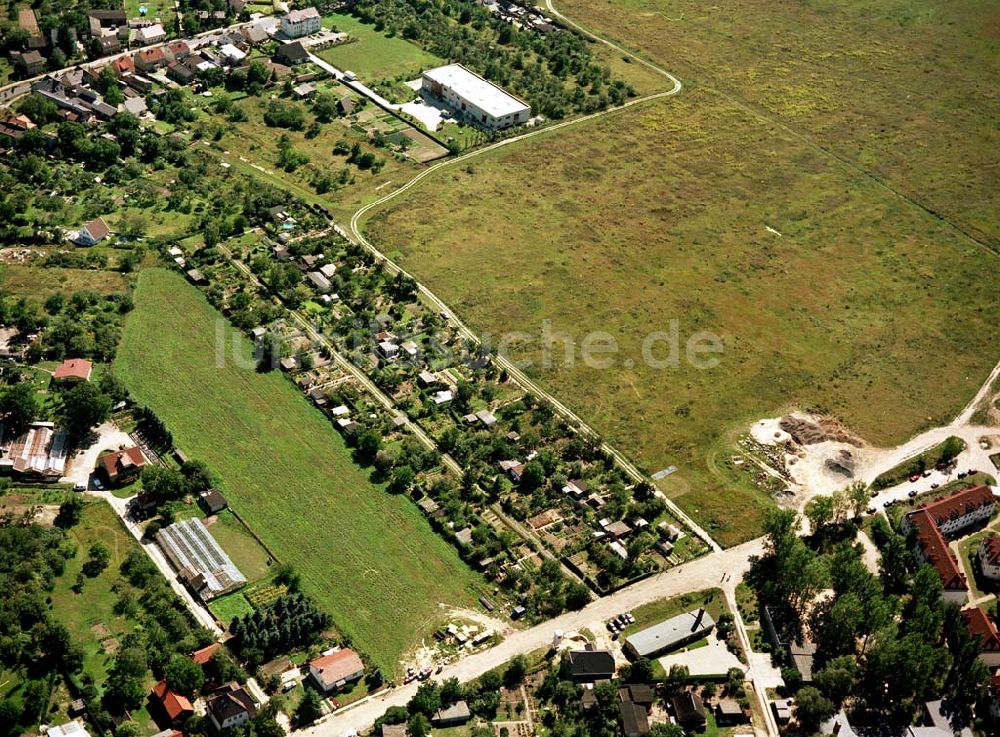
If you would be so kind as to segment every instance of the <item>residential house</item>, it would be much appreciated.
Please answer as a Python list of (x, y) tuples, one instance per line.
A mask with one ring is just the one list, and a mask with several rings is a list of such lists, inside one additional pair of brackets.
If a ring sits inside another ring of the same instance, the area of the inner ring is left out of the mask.
[(35, 76), (42, 73), (45, 67), (45, 60), (37, 50), (31, 50), (23, 53), (17, 52), (11, 53), (11, 58), (15, 67), (23, 77), (28, 77)]
[(964, 490), (923, 506), (904, 517), (901, 528), (904, 533), (915, 531), (915, 544), (914, 553), (919, 561), (933, 566), (941, 578), (943, 589), (942, 598), (960, 604), (964, 602), (968, 591), (966, 579), (946, 542), (945, 538), (976, 524), (989, 520), (996, 507), (996, 498), (988, 485), (978, 485)]
[(688, 731), (698, 730), (704, 727), (707, 721), (707, 715), (702, 700), (698, 694), (690, 690), (686, 690), (674, 696), (671, 700), (674, 716), (678, 723)]
[(431, 720), (433, 725), (440, 728), (444, 728), (462, 725), (469, 721), (471, 717), (471, 713), (467, 703), (463, 699), (446, 708), (439, 709), (433, 716)]
[(125, 55), (117, 58), (111, 62), (111, 64), (119, 78), (121, 78), (127, 75), (134, 74), (135, 70), (135, 64), (131, 56)]
[(643, 707), (648, 711), (652, 707), (656, 700), (654, 691), (650, 685), (646, 684), (628, 684), (621, 686), (618, 690), (619, 700), (622, 702), (630, 701)]
[(92, 364), (89, 360), (78, 358), (64, 360), (54, 371), (52, 378), (52, 382), (62, 384), (84, 382), (89, 381), (92, 373)]
[(626, 737), (645, 737), (650, 734), (651, 729), (649, 723), (647, 710), (641, 706), (630, 701), (625, 701), (620, 703), (619, 708), (623, 731)]
[(578, 500), (586, 496), (589, 490), (588, 485), (584, 481), (576, 479), (570, 479), (562, 489), (563, 493), (569, 494), (569, 495)]
[(99, 468), (112, 486), (123, 485), (136, 479), (147, 462), (142, 450), (138, 447), (131, 447), (105, 455), (99, 459)]
[(152, 690), (151, 700), (160, 711), (167, 716), (168, 723), (173, 724), (190, 716), (195, 712), (188, 698), (170, 689), (165, 680), (161, 680)]
[(354, 112), (356, 105), (356, 101), (351, 96), (343, 96), (337, 101), (337, 106), (339, 114), (345, 116), (352, 114)]
[(132, 40), (135, 44), (145, 46), (160, 43), (166, 40), (167, 35), (163, 26), (158, 22), (135, 29), (132, 34)]
[(568, 651), (566, 655), (566, 667), (568, 679), (578, 683), (590, 683), (613, 678), (615, 671), (615, 663), (613, 655), (609, 651), (585, 649), (587, 650)]
[(186, 41), (182, 40), (175, 40), (166, 45), (163, 50), (168, 60), (181, 61), (192, 55), (192, 50)]
[(348, 647), (327, 654), (314, 660), (309, 663), (310, 677), (323, 694), (327, 694), (340, 690), (346, 686), (360, 680), (364, 673), (364, 665), (357, 653)]
[(1000, 581), (1000, 536), (993, 534), (984, 537), (980, 544), (977, 555), (980, 571), (985, 578), (992, 581)]
[(144, 72), (149, 73), (168, 65), (168, 60), (161, 46), (156, 48), (143, 49), (134, 54), (133, 58), (136, 68)]
[(475, 413), (475, 418), (487, 428), (493, 428), (497, 423), (497, 419), (491, 411), (487, 410), (481, 410)]
[(244, 38), (249, 45), (256, 45), (268, 41), (269, 37), (266, 25), (260, 22), (255, 22), (242, 27), (241, 31)]
[(419, 385), (426, 388), (438, 384), (438, 379), (434, 374), (426, 370), (422, 370), (418, 375), (417, 380)]
[(322, 27), (321, 17), (315, 6), (299, 10), (293, 10), (281, 19), (280, 33), (286, 38), (291, 39), (300, 38), (320, 31)]
[(291, 66), (295, 66), (305, 62), (309, 59), (309, 54), (301, 42), (297, 41), (283, 44), (279, 46), (275, 53), (274, 58), (277, 62)]
[(980, 650), (979, 659), (990, 668), (1000, 667), (1000, 634), (990, 615), (980, 607), (973, 607), (960, 612), (973, 638), (978, 638)]
[(776, 699), (771, 702), (771, 706), (776, 720), (779, 724), (786, 724), (790, 721), (792, 713), (792, 701), (789, 699)]
[(247, 691), (242, 687), (234, 683), (229, 686), (227, 690), (214, 696), (208, 701), (206, 710), (210, 720), (217, 730), (224, 730), (244, 725), (256, 716), (257, 706)]

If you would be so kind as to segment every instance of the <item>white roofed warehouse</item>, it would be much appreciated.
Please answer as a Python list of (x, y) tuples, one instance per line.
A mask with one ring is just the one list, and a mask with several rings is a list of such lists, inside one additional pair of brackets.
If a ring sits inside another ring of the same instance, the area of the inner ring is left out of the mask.
[(423, 92), (443, 101), (469, 123), (491, 130), (498, 130), (527, 122), (531, 115), (531, 109), (529, 105), (459, 64), (452, 64), (423, 72), (421, 88)]
[(246, 579), (219, 545), (199, 518), (189, 518), (173, 524), (159, 531), (156, 536), (156, 541), (178, 572), (181, 578), (195, 590), (203, 600), (207, 601), (239, 588), (246, 583)]

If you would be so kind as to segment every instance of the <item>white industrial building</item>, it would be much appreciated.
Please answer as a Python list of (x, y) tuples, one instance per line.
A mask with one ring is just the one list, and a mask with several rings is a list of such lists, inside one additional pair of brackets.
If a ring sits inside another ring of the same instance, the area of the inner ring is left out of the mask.
[(492, 130), (498, 130), (527, 122), (531, 115), (531, 110), (529, 105), (459, 64), (452, 64), (423, 72), (421, 87), (422, 91), (444, 102), (469, 123)]

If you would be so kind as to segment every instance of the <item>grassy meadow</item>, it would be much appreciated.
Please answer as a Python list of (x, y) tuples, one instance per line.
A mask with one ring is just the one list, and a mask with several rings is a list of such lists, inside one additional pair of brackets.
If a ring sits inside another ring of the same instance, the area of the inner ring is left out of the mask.
[(770, 125), (783, 127), (853, 168), (886, 183), (888, 187), (996, 249), (1000, 248), (1000, 189), (996, 185), (996, 152), (1000, 146), (1000, 98), (994, 92), (1000, 50), (1000, 5), (989, 0), (821, 0), (778, 3), (760, 0), (711, 5), (690, 0), (559, 0), (557, 8), (571, 18), (665, 66), (691, 87), (707, 89), (753, 112)]
[(115, 367), (137, 400), (152, 407), (172, 431), (175, 441), (191, 457), (203, 459), (221, 476), (223, 490), (232, 505), (281, 560), (292, 564), (301, 575), (304, 588), (334, 617), (337, 627), (388, 672), (394, 672), (398, 658), (437, 625), (438, 604), (470, 605), (477, 579), (421, 516), (416, 506), (404, 497), (389, 495), (352, 462), (349, 452), (327, 420), (279, 373), (262, 374), (232, 365), (216, 366), (216, 340), (237, 340), (244, 355), (250, 355), (249, 341), (238, 335), (195, 289), (173, 272), (153, 268), (142, 272), (135, 295), (136, 307), (128, 319)]
[[(57, 579), (51, 597), (53, 610), (58, 620), (67, 627), (73, 641), (81, 646), (84, 652), (83, 671), (92, 676), (98, 684), (103, 684), (114, 661), (113, 655), (124, 636), (136, 629), (136, 621), (115, 613), (115, 605), (119, 598), (113, 587), (121, 578), (119, 571), (122, 562), (137, 543), (124, 527), (110, 505), (103, 501), (91, 499), (87, 501), (78, 524), (68, 531), (68, 536), (77, 548), (76, 556), (67, 562), (64, 573)], [(85, 577), (79, 594), (73, 588), (88, 557), (88, 548), (97, 541), (110, 548), (111, 556), (108, 567), (96, 577)], [(157, 729), (144, 706), (132, 715), (146, 734), (154, 733)], [(153, 687), (152, 674), (148, 674), (146, 687)]]
[(350, 70), (356, 73), (361, 80), (368, 84), (403, 76), (412, 79), (418, 78), (423, 70), (444, 64), (443, 60), (401, 38), (387, 36), (348, 14), (337, 13), (324, 16), (323, 22), (324, 28), (335, 28), (340, 32), (348, 33), (355, 40), (320, 51), (318, 55), (326, 61), (344, 71)]
[(23, 264), (1, 264), (0, 269), (0, 289), (9, 294), (27, 296), (42, 300), (56, 293), (69, 293), (86, 290), (107, 294), (125, 292), (126, 284), (124, 277), (118, 272), (102, 270), (49, 267), (45, 268)]
[[(674, 463), (681, 469), (659, 485), (725, 545), (755, 536), (770, 498), (724, 468), (738, 430), (793, 407), (834, 415), (876, 445), (895, 443), (924, 428), (948, 421), (984, 381), (997, 355), (1000, 339), (991, 323), (997, 255), (866, 175), (715, 92), (691, 85), (681, 95), (620, 112), (441, 170), (369, 216), (365, 230), (379, 248), (394, 255), (478, 331), (497, 338), (505, 331), (530, 331), (536, 339), (515, 343), (510, 356), (534, 361), (528, 372), (650, 472)], [(588, 368), (579, 361), (540, 367), (543, 320), (580, 343), (589, 331), (608, 331), (621, 348), (609, 369)], [(677, 319), (681, 356), (678, 368), (655, 369), (642, 360), (642, 340), (654, 331), (668, 331)], [(724, 351), (716, 368), (699, 369), (685, 361), (685, 341), (702, 330), (721, 337)]]

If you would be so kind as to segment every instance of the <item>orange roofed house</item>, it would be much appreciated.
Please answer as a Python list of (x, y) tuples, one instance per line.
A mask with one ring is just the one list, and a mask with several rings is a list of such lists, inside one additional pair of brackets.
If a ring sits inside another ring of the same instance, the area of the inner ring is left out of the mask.
[(171, 723), (177, 722), (194, 713), (192, 705), (188, 698), (171, 690), (165, 680), (161, 680), (152, 690), (152, 698), (162, 709)]
[(350, 683), (358, 681), (364, 673), (364, 666), (359, 656), (353, 650), (345, 648), (323, 656), (309, 663), (311, 677), (322, 692), (327, 693), (338, 690)]
[(92, 246), (102, 241), (109, 236), (110, 230), (106, 222), (101, 218), (97, 218), (84, 224), (76, 238), (76, 243), (85, 246)]
[(92, 371), (92, 363), (85, 359), (74, 358), (66, 360), (56, 368), (53, 374), (53, 381), (59, 383), (73, 383), (89, 381)]
[(980, 522), (989, 520), (996, 507), (996, 499), (989, 486), (979, 485), (956, 493), (926, 505), (906, 515), (902, 524), (903, 533), (916, 530), (915, 553), (918, 559), (934, 567), (942, 580), (944, 599), (960, 604), (965, 601), (968, 589), (965, 577), (947, 544), (945, 538)]
[(145, 457), (140, 448), (136, 447), (131, 447), (102, 456), (99, 462), (99, 467), (111, 485), (117, 485), (127, 483), (135, 479), (147, 462)]

